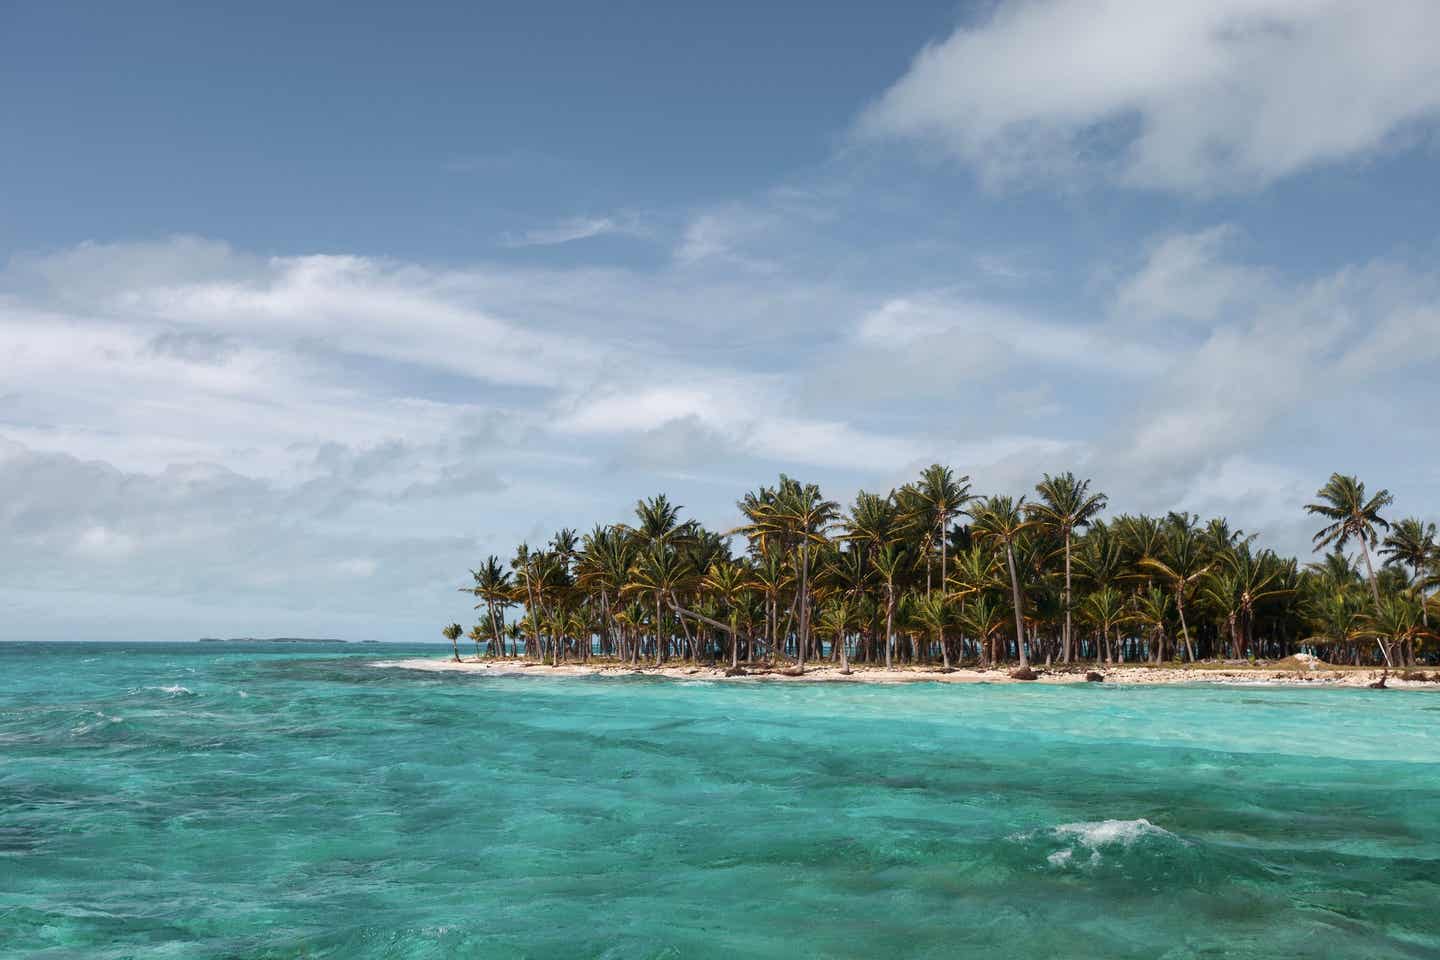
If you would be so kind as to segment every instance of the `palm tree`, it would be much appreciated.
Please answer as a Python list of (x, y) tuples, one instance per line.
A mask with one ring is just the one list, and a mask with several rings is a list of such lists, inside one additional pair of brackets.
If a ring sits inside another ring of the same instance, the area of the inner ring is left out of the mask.
[(1004, 628), (1007, 618), (1006, 612), (1002, 604), (991, 596), (982, 594), (966, 601), (962, 607), (958, 618), (961, 628), (974, 637), (979, 646), (981, 666), (988, 666), (993, 662), (992, 651), (994, 638)]
[[(927, 544), (939, 542), (941, 551), (941, 581), (943, 585), (947, 572), (948, 529), (951, 521), (972, 498), (968, 476), (956, 477), (951, 469), (936, 463), (924, 469), (918, 482), (905, 488), (908, 518), (916, 528), (923, 531)], [(929, 554), (927, 550), (927, 593), (929, 589)]]
[(1108, 646), (1110, 632), (1131, 618), (1127, 611), (1120, 591), (1112, 587), (1106, 587), (1088, 594), (1081, 607), (1082, 618), (1086, 620), (1097, 630), (1096, 663), (1100, 663), (1103, 655), (1105, 660), (1109, 660)]
[(756, 559), (752, 575), (757, 588), (763, 596), (765, 608), (767, 655), (773, 665), (779, 654), (782, 635), (779, 624), (780, 597), (793, 580), (793, 573), (778, 545), (761, 553)]
[[(1315, 550), (1334, 545), (1342, 550), (1350, 539), (1356, 539), (1361, 546), (1377, 614), (1381, 607), (1381, 599), (1369, 550), (1378, 540), (1377, 527), (1389, 529), (1389, 523), (1380, 516), (1380, 511), (1393, 503), (1393, 496), (1384, 488), (1367, 500), (1365, 485), (1354, 476), (1335, 473), (1315, 495), (1320, 502), (1305, 505), (1306, 512), (1331, 521), (1314, 535)], [(1387, 645), (1378, 640), (1387, 667), (1393, 665)]]
[(914, 607), (915, 619), (933, 633), (934, 640), (939, 645), (942, 657), (943, 669), (948, 670), (952, 669), (948, 644), (945, 637), (945, 629), (953, 620), (953, 611), (950, 603), (943, 591), (918, 596)]
[(746, 600), (755, 587), (748, 568), (741, 564), (729, 560), (712, 563), (700, 581), (700, 586), (726, 607), (728, 612), (728, 627), (723, 628), (729, 632), (731, 650), (731, 669), (738, 667), (739, 659), (739, 619)]
[(463, 629), (459, 623), (453, 623), (442, 629), (442, 635), (451, 641), (454, 654), (454, 661), (458, 663), (462, 661), (458, 652), (458, 639), (463, 633)]
[(902, 537), (902, 519), (897, 506), (894, 491), (885, 497), (863, 491), (858, 492), (848, 516), (842, 521), (843, 539), (856, 544), (872, 558), (888, 545), (900, 541)]
[[(1358, 618), (1359, 626), (1351, 632), (1352, 637), (1375, 636), (1383, 638), (1382, 649), (1391, 645), (1415, 646), (1426, 640), (1436, 639), (1437, 635), (1422, 620), (1422, 605), (1408, 597), (1401, 595), (1393, 595), (1383, 599), (1374, 614), (1364, 613)], [(1387, 668), (1391, 665), (1387, 659)]]
[(1062, 661), (1068, 664), (1072, 659), (1072, 570), (1071, 543), (1073, 530), (1088, 525), (1106, 506), (1109, 500), (1104, 493), (1089, 493), (1090, 479), (1079, 481), (1072, 472), (1068, 472), (1053, 477), (1046, 473), (1036, 488), (1039, 500), (1026, 506), (1027, 514), (1042, 527), (1052, 531), (1063, 540), (1064, 558), (1064, 584), (1063, 603), (1065, 619), (1064, 624)]
[(1166, 633), (1171, 602), (1171, 595), (1155, 587), (1152, 587), (1143, 593), (1136, 595), (1133, 618), (1138, 623), (1149, 628), (1154, 664), (1160, 664), (1164, 657)]
[[(476, 604), (476, 610), (483, 604), (487, 607), (488, 619), (491, 630), (491, 656), (503, 656), (503, 647), (500, 636), (500, 619), (497, 615), (497, 608), (502, 609), (511, 604), (514, 587), (509, 573), (500, 559), (493, 554), (488, 556), (480, 568), (472, 571), (473, 586), (459, 588), (464, 592), (469, 592), (481, 599), (482, 604)], [(477, 640), (477, 659), (479, 654)]]
[(884, 586), (885, 596), (885, 640), (884, 661), (886, 670), (893, 668), (894, 633), (897, 593), (897, 582), (904, 574), (909, 564), (909, 556), (903, 545), (896, 543), (888, 543), (874, 559), (874, 569)]
[(481, 658), (481, 642), (487, 639), (487, 635), (484, 628), (480, 625), (476, 624), (471, 629), (467, 635), (474, 643), (476, 647), (476, 662), (479, 662)]
[(661, 632), (664, 626), (663, 607), (667, 601), (674, 603), (674, 593), (685, 585), (693, 573), (678, 551), (661, 543), (655, 543), (642, 551), (630, 571), (629, 578), (623, 589), (623, 593), (649, 593), (653, 601), (654, 616), (655, 666), (661, 666), (665, 646)]
[(611, 599), (618, 599), (620, 592), (628, 578), (628, 572), (635, 559), (635, 541), (620, 528), (597, 526), (584, 539), (576, 569), (577, 585), (599, 599), (602, 627), (606, 634), (618, 629)]
[(772, 537), (785, 544), (798, 545), (799, 557), (797, 668), (803, 672), (810, 635), (810, 563), (812, 546), (826, 544), (828, 532), (839, 516), (839, 503), (824, 498), (818, 485), (801, 483), (782, 474), (779, 485), (769, 498), (741, 501), (740, 506), (752, 521), (736, 531), (764, 542)]
[(1347, 580), (1337, 580), (1318, 575), (1312, 582), (1309, 595), (1301, 607), (1310, 631), (1304, 642), (1312, 645), (1332, 647), (1348, 641), (1354, 633), (1364, 603), (1363, 596), (1356, 597), (1357, 589)]
[(1190, 526), (1173, 526), (1166, 537), (1159, 556), (1145, 556), (1140, 561), (1140, 566), (1153, 571), (1169, 583), (1174, 599), (1188, 658), (1194, 663), (1195, 655), (1185, 616), (1185, 606), (1187, 595), (1210, 569), (1210, 564), (1205, 562), (1200, 539)]
[(1014, 545), (1017, 538), (1031, 524), (1023, 518), (1024, 498), (1015, 499), (1004, 495), (995, 495), (981, 501), (979, 508), (972, 512), (974, 536), (1004, 547), (1010, 576), (1018, 653), (1021, 668), (1028, 666), (1023, 623), (1023, 605), (1014, 556)]
[(846, 636), (852, 621), (854, 610), (851, 601), (842, 595), (837, 595), (826, 601), (821, 610), (820, 629), (833, 635), (835, 648), (839, 655), (842, 674), (849, 675), (851, 671), (849, 665)]
[(652, 545), (664, 543), (674, 543), (688, 538), (694, 531), (693, 523), (679, 521), (679, 512), (683, 507), (671, 503), (666, 495), (662, 493), (648, 499), (637, 501), (634, 510), (637, 520), (637, 524), (624, 528), (644, 544)]
[(1412, 517), (1397, 522), (1386, 536), (1379, 552), (1387, 557), (1387, 564), (1411, 567), (1411, 584), (1420, 596), (1423, 623), (1428, 627), (1428, 615), (1425, 611), (1425, 597), (1423, 593), (1428, 572), (1440, 556), (1440, 549), (1437, 545), (1437, 529), (1435, 524)]
[(517, 591), (527, 613), (526, 619), (531, 629), (531, 636), (526, 645), (526, 657), (531, 658), (543, 652), (539, 631), (540, 604), (538, 598), (538, 569), (540, 558), (538, 554), (529, 547), (528, 543), (522, 541), (517, 547), (515, 556), (509, 563), (522, 583), (517, 585)]

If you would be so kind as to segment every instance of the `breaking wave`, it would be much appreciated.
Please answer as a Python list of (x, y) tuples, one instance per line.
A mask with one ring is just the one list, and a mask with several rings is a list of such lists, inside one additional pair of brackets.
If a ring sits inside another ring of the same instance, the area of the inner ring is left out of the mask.
[(1109, 855), (1123, 854), (1134, 849), (1162, 853), (1190, 846), (1189, 842), (1144, 818), (1074, 822), (1014, 836), (1015, 840), (1051, 849), (1044, 859), (1050, 867), (1061, 869), (1089, 869), (1101, 866)]

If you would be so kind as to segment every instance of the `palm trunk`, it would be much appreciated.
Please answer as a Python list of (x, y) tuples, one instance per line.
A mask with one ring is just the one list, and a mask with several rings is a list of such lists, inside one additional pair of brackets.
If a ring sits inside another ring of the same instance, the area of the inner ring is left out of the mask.
[(530, 599), (530, 616), (534, 648), (533, 652), (527, 643), (527, 658), (533, 658), (538, 651), (543, 657), (543, 650), (540, 638), (538, 616), (539, 618), (539, 607), (529, 572), (527, 567), (525, 574), (527, 595)]
[(947, 570), (947, 554), (948, 546), (946, 534), (946, 516), (942, 513), (940, 520), (940, 533), (942, 560), (942, 569), (941, 588), (942, 592), (946, 590)]
[(1183, 594), (1177, 590), (1176, 598), (1177, 604), (1177, 610), (1180, 620), (1185, 644), (1189, 662), (1195, 663), (1195, 654), (1189, 636), (1183, 609)]
[(887, 670), (893, 669), (893, 649), (894, 645), (893, 626), (894, 604), (893, 587), (887, 584), (886, 625), (885, 650), (885, 666)]
[[(490, 623), (492, 630), (492, 642), (490, 652), (492, 656), (498, 656), (503, 655), (503, 647), (501, 643), (500, 633), (493, 599), (487, 602)], [(499, 655), (496, 653), (497, 647), (500, 651)]]
[(1071, 529), (1066, 525), (1064, 546), (1065, 552), (1065, 590), (1064, 597), (1065, 617), (1063, 643), (1063, 662), (1068, 665), (1072, 660), (1072, 597), (1071, 558)]
[(805, 664), (806, 650), (809, 634), (808, 571), (808, 536), (802, 542), (801, 582), (800, 587), (799, 634), (797, 642), (798, 669), (803, 673)]
[(1025, 649), (1021, 597), (1011, 543), (1007, 542), (1007, 559), (1012, 587), (1012, 593), (1019, 660), (1022, 668), (1028, 666), (1028, 660)]
[[(1376, 609), (1377, 616), (1381, 615), (1381, 602), (1376, 578), (1367, 545), (1362, 537), (1361, 543), (1369, 580)], [(1377, 635), (1377, 642), (1379, 646), (1387, 668), (1393, 665), (1387, 642)]]

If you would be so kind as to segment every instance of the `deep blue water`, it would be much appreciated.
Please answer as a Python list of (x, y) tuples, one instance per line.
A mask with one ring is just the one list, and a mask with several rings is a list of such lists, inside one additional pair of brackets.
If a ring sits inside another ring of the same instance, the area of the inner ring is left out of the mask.
[(830, 957), (1440, 957), (1440, 694), (1397, 691), (1282, 689), (678, 683), (652, 679), (482, 678), (373, 668), (369, 661), (404, 654), (444, 655), (440, 648), (251, 646), (204, 644), (0, 644), (0, 955), (7, 958)]

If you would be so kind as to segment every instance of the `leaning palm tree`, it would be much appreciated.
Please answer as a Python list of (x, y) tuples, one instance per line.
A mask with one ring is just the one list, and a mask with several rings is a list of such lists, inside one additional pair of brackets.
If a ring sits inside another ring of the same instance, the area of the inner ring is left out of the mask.
[(1006, 495), (995, 495), (980, 501), (978, 508), (971, 511), (974, 536), (1004, 548), (1010, 576), (1017, 645), (1021, 668), (1028, 667), (1023, 620), (1023, 602), (1015, 563), (1014, 546), (1017, 538), (1031, 524), (1023, 516), (1025, 497), (1020, 497), (1018, 501)]
[(442, 629), (442, 635), (451, 641), (454, 654), (454, 661), (458, 663), (462, 661), (458, 652), (458, 639), (463, 633), (463, 629), (459, 623), (453, 623)]
[(1072, 657), (1072, 535), (1077, 528), (1087, 526), (1106, 506), (1109, 500), (1104, 493), (1089, 493), (1090, 480), (1078, 480), (1073, 473), (1067, 472), (1053, 477), (1046, 473), (1036, 489), (1039, 499), (1026, 507), (1027, 514), (1043, 528), (1051, 531), (1063, 541), (1064, 559), (1064, 590), (1063, 595), (1064, 623), (1062, 661), (1070, 664)]
[[(1381, 599), (1369, 548), (1378, 542), (1377, 528), (1389, 528), (1389, 524), (1379, 512), (1393, 503), (1393, 496), (1385, 489), (1367, 498), (1365, 485), (1354, 476), (1335, 473), (1315, 495), (1320, 502), (1305, 505), (1306, 512), (1331, 521), (1313, 536), (1316, 551), (1333, 544), (1342, 549), (1352, 539), (1357, 540), (1361, 546), (1377, 614), (1381, 607)], [(1387, 667), (1392, 665), (1388, 646), (1382, 641), (1378, 641)]]

